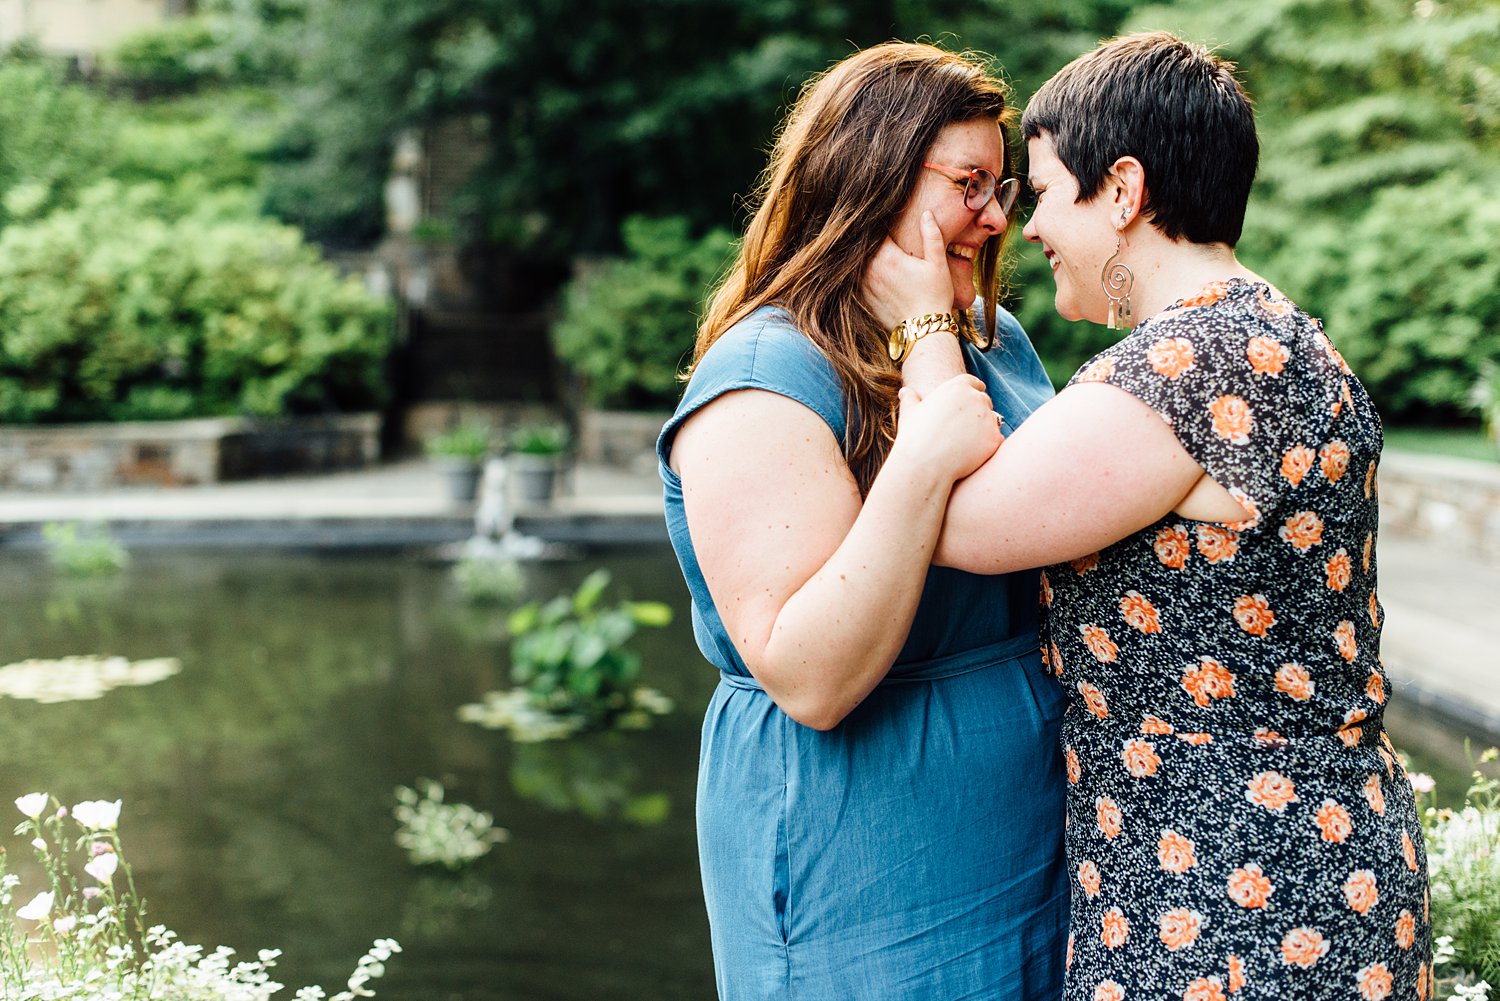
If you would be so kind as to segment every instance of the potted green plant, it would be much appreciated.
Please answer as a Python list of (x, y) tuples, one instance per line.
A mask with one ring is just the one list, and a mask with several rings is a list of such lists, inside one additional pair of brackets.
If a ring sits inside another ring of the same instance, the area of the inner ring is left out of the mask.
[(529, 424), (517, 428), (508, 438), (507, 463), (516, 498), (520, 502), (534, 504), (549, 504), (556, 493), (558, 476), (564, 465), (570, 442), (567, 428), (557, 424)]
[(1475, 409), (1479, 411), (1492, 439), (1500, 450), (1500, 364), (1490, 361), (1481, 362), (1480, 377), (1471, 390), (1470, 402)]
[(483, 424), (468, 422), (456, 425), (428, 439), (423, 446), (445, 479), (450, 499), (456, 502), (471, 502), (475, 499), (483, 463), (491, 448), (491, 431)]

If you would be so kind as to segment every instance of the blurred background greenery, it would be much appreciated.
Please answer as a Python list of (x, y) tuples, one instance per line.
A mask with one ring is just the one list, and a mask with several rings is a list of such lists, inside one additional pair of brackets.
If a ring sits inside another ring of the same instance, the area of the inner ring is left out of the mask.
[[(1237, 61), (1257, 104), (1264, 152), (1240, 256), (1318, 316), (1394, 424), (1477, 427), (1475, 388), (1484, 360), (1500, 358), (1500, 27), (1500, 0), (1195, 0), (1155, 5), (1123, 0), (976, 0), (958, 7), (929, 0), (852, 0), (839, 4), (740, 0), (200, 0), (188, 13), (129, 37), (80, 73), (19, 42), (0, 64), (0, 421), (238, 411), (265, 413), (356, 406), (382, 397), (383, 314), (366, 302), (340, 297), (335, 277), (314, 267), (307, 244), (335, 253), (387, 238), (387, 190), (403, 136), (460, 120), (470, 138), (472, 170), (442, 206), (428, 206), (407, 236), (500, 263), (485, 274), (529, 315), (541, 314), (558, 358), (581, 375), (586, 402), (602, 406), (669, 407), (705, 290), (726, 259), (778, 120), (807, 78), (858, 47), (899, 36), (988, 53), (1023, 102), (1054, 70), (1104, 37), (1141, 28), (1170, 28)], [(1042, 255), (1018, 240), (1008, 298), (1059, 383), (1111, 338), (1102, 328), (1058, 319)], [(282, 248), (255, 268), (235, 270), (246, 244), (271, 240)], [(42, 385), (36, 367), (83, 360), (88, 371)], [(317, 329), (312, 345), (276, 330)], [(170, 247), (190, 248), (193, 265), (171, 261)], [(76, 288), (82, 266), (93, 292)], [(1459, 433), (1460, 452), (1479, 435)]]

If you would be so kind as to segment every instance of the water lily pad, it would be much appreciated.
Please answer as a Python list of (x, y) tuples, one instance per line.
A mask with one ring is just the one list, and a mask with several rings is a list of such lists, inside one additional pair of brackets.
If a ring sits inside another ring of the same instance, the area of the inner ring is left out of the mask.
[(49, 659), (30, 659), (0, 667), (0, 696), (50, 703), (97, 699), (116, 687), (149, 685), (166, 679), (180, 672), (182, 663), (176, 658), (157, 658), (133, 661), (117, 656), (86, 655)]

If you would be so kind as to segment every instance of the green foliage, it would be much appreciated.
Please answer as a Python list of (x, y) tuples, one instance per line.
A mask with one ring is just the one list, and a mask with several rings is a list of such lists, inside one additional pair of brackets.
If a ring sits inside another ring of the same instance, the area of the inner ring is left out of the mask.
[(111, 534), (105, 526), (98, 524), (82, 526), (76, 523), (49, 523), (43, 526), (42, 532), (50, 560), (57, 569), (66, 575), (80, 577), (103, 576), (115, 574), (124, 569), (129, 563), (128, 552)]
[(517, 600), (525, 589), (525, 574), (519, 562), (509, 556), (469, 554), (454, 565), (453, 577), (465, 599), (474, 604), (507, 605)]
[(677, 376), (692, 351), (698, 319), (707, 293), (728, 263), (734, 247), (730, 233), (718, 228), (699, 238), (691, 237), (688, 220), (682, 217), (654, 219), (638, 216), (626, 220), (621, 230), (626, 256), (593, 264), (570, 284), (565, 294), (563, 313), (551, 332), (558, 355), (584, 377), (587, 401), (599, 407), (671, 408), (681, 391)]
[(527, 424), (519, 427), (512, 431), (508, 438), (507, 450), (512, 453), (545, 456), (558, 456), (566, 453), (570, 443), (569, 433), (566, 427), (558, 424)]
[(490, 153), (460, 212), (468, 235), (557, 260), (615, 250), (621, 223), (631, 215), (683, 215), (697, 232), (742, 221), (733, 217), (735, 200), (751, 189), (781, 112), (807, 78), (855, 50), (894, 37), (929, 36), (950, 48), (993, 52), (1022, 90), (1032, 90), (1065, 61), (1115, 30), (1135, 0), (1063, 0), (1040, 7), (980, 0), (956, 8), (929, 0), (860, 0), (838, 5), (728, 0), (638, 4), (631, 0), (431, 0), (417, 5), (403, 0), (213, 0), (208, 9), (223, 60), (283, 87), (299, 121), (284, 137), (285, 162), (274, 171), (272, 206), (322, 237), (354, 238), (378, 228), (380, 188), (397, 131), (456, 115), (482, 122)]
[[(1480, 979), (1500, 984), (1500, 882), (1500, 782), (1476, 769), (1461, 811), (1427, 809), (1424, 821), (1431, 890), (1432, 932), (1439, 944), (1438, 955), (1448, 955), (1449, 977), (1464, 982)], [(1480, 757), (1481, 762), (1495, 761), (1496, 753), (1493, 748)]]
[(173, 19), (134, 33), (119, 43), (109, 59), (109, 67), (115, 77), (143, 94), (158, 95), (187, 92), (206, 84), (218, 82), (220, 75), (213, 54), (216, 40), (209, 23), (202, 17)]
[(580, 715), (593, 722), (603, 723), (632, 707), (632, 693), (640, 671), (639, 656), (623, 646), (641, 626), (661, 626), (670, 622), (670, 608), (655, 602), (623, 602), (606, 608), (599, 605), (610, 579), (608, 572), (600, 569), (589, 575), (574, 594), (524, 606), (510, 616), (512, 680), (524, 689), (533, 706), (550, 713)]
[(76, 207), (0, 231), (0, 422), (23, 423), (233, 414), (261, 416), (362, 409), (378, 404), (383, 392), (383, 366), (391, 335), (388, 310), (353, 279), (341, 279), (295, 229), (244, 214), (243, 206), (210, 203), (193, 215), (178, 218), (160, 186), (123, 187), (110, 181), (81, 193)]
[(429, 456), (462, 459), (478, 462), (487, 456), (491, 447), (491, 429), (487, 424), (475, 422), (462, 422), (425, 440), (424, 447)]
[(1500, 176), (1500, 8), (1490, 0), (1460, 0), (1438, 3), (1380, 0), (1348, 5), (1325, 0), (1191, 0), (1138, 12), (1128, 28), (1166, 27), (1195, 40), (1221, 44), (1221, 53), (1238, 62), (1257, 106), (1262, 145), (1261, 168), (1239, 256), (1327, 322), (1327, 331), (1370, 390), (1385, 418), (1405, 421), (1460, 418), (1480, 359), (1500, 357), (1500, 222), (1491, 197)]
[(1500, 440), (1500, 362), (1490, 359), (1483, 359), (1479, 367), (1479, 378), (1471, 390), (1468, 403), (1481, 414), (1491, 438)]
[(418, 789), (402, 786), (396, 787), (394, 815), (400, 825), (395, 837), (397, 845), (405, 849), (413, 866), (436, 865), (456, 872), (489, 853), (494, 844), (509, 839), (505, 828), (495, 828), (492, 814), (479, 811), (467, 804), (445, 802), (445, 790), (442, 784), (429, 779), (418, 779)]
[(105, 176), (115, 142), (115, 127), (102, 100), (80, 86), (63, 83), (60, 72), (49, 64), (0, 58), (0, 232), (13, 220), (36, 218), (59, 206), (69, 204), (81, 189)]

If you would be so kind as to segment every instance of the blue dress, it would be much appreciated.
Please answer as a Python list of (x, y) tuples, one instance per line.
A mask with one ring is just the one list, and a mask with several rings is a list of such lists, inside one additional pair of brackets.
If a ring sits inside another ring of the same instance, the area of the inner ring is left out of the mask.
[[(793, 999), (797, 1001), (1054, 999), (1061, 995), (1067, 928), (1068, 886), (1063, 858), (1064, 774), (1058, 741), (1063, 695), (1039, 660), (1037, 574), (978, 576), (944, 568), (930, 570), (909, 638), (887, 677), (839, 726), (825, 732), (802, 726), (783, 713), (755, 681), (725, 631), (698, 565), (684, 514), (681, 482), (667, 464), (675, 432), (693, 412), (729, 390), (755, 388), (788, 396), (817, 413), (842, 443), (846, 425), (840, 382), (833, 368), (782, 310), (766, 306), (729, 330), (706, 353), (657, 444), (669, 531), (691, 595), (693, 625), (699, 648), (721, 675), (703, 725), (697, 794), (700, 863), (721, 1000)], [(1020, 325), (1002, 312), (997, 346), (985, 353), (964, 345), (967, 367), (984, 381), (1009, 430), (1051, 395), (1051, 386)]]

